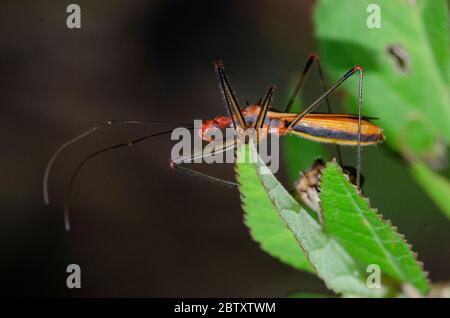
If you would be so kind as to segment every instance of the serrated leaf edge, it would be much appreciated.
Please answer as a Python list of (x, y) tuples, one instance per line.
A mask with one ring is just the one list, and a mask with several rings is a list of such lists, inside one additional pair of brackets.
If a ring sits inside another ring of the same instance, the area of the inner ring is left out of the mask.
[[(353, 187), (353, 188), (360, 197), (367, 202), (368, 208), (376, 214), (382, 222), (383, 222), (389, 226), (399, 237), (402, 241), (409, 249), (409, 251), (412, 255), (415, 261), (419, 266), (421, 270), (424, 275), (428, 285), (431, 285), (431, 282), (429, 278), (429, 272), (424, 269), (424, 263), (418, 259), (418, 253), (413, 250), (412, 245), (406, 239), (405, 235), (397, 231), (397, 226), (394, 226), (390, 220), (385, 218), (378, 210), (378, 208), (373, 208), (370, 203), (370, 199), (364, 195), (360, 189), (355, 185), (351, 183), (348, 176), (344, 173), (341, 167), (337, 162), (336, 157), (326, 163), (326, 167), (333, 162), (338, 169), (341, 175), (345, 176), (348, 181), (349, 185)], [(320, 199), (320, 206), (322, 211), (322, 202)], [(323, 227), (325, 231), (326, 226), (324, 222)], [(319, 187), (321, 182), (321, 177), (319, 181)]]

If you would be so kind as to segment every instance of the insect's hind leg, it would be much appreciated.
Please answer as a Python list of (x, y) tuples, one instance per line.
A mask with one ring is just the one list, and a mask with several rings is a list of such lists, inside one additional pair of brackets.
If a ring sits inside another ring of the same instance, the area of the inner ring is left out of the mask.
[[(323, 93), (324, 93), (328, 90), (325, 79), (323, 73), (320, 61), (320, 57), (316, 54), (314, 54), (314, 62), (315, 62), (318, 73), (319, 78)], [(336, 151), (338, 163), (341, 166), (343, 166), (343, 162), (340, 145), (336, 145)], [(329, 97), (327, 97), (326, 100), (327, 107), (328, 113), (332, 114), (332, 110), (331, 103)]]
[(361, 124), (362, 102), (362, 97), (363, 71), (362, 66), (356, 65), (345, 73), (334, 85), (318, 98), (302, 112), (297, 114), (297, 116), (289, 125), (286, 129), (286, 132), (288, 132), (294, 128), (296, 124), (300, 122), (306, 115), (310, 113), (322, 102), (340, 86), (344, 82), (357, 72), (360, 74), (359, 81), (358, 106), (358, 139), (357, 143), (358, 147), (357, 154), (358, 152), (357, 177), (357, 186), (359, 187), (360, 183), (361, 163)]
[(357, 175), (356, 184), (360, 189), (361, 179), (362, 161), (361, 134), (361, 129), (362, 109), (362, 105), (363, 99), (362, 101), (363, 87), (363, 68), (359, 65), (355, 67), (356, 69), (359, 73), (359, 81), (358, 102), (358, 136), (357, 157)]
[[(356, 177), (355, 184), (359, 187), (361, 186), (362, 176), (361, 177), (362, 165), (362, 159), (361, 136), (361, 130), (362, 108), (362, 96), (363, 74), (363, 70), (361, 66), (355, 66), (356, 70), (360, 73), (359, 83), (358, 100), (358, 135), (357, 156), (357, 160)], [(320, 59), (318, 55), (314, 55), (314, 61), (316, 65), (317, 69), (323, 92), (327, 92), (328, 89), (325, 81), (320, 62)], [(340, 145), (336, 145), (336, 150), (338, 162), (340, 166), (344, 168)], [(326, 101), (328, 112), (332, 113), (331, 103), (328, 97), (326, 97)], [(353, 170), (345, 167), (349, 173)]]
[[(299, 93), (310, 70), (313, 64), (315, 64), (318, 74), (321, 86), (323, 93), (326, 93), (328, 89), (325, 81), (320, 62), (320, 56), (316, 53), (311, 53), (305, 65), (303, 70), (300, 75), (293, 93), (286, 107), (285, 112), (289, 112), (291, 109), (296, 98)], [(339, 145), (336, 145), (336, 149), (337, 157), (339, 165), (343, 166), (343, 162), (341, 152)], [(331, 103), (327, 95), (326, 99), (327, 109), (329, 113), (332, 113)]]
[(302, 88), (307, 75), (309, 72), (312, 65), (314, 61), (318, 59), (318, 58), (317, 54), (313, 53), (312, 53), (308, 59), (297, 81), (297, 83), (291, 96), (288, 102), (284, 111), (286, 113), (290, 112), (295, 100), (299, 93), (301, 89)]

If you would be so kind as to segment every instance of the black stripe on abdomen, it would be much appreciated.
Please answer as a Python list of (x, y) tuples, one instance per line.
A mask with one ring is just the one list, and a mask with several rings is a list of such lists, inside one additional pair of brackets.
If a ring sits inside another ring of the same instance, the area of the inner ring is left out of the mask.
[[(358, 134), (349, 133), (344, 131), (333, 130), (325, 128), (307, 126), (303, 125), (297, 125), (294, 127), (294, 131), (302, 133), (316, 137), (333, 139), (354, 141), (358, 141)], [(380, 134), (373, 134), (369, 135), (361, 134), (361, 142), (375, 142), (379, 141), (381, 137)]]

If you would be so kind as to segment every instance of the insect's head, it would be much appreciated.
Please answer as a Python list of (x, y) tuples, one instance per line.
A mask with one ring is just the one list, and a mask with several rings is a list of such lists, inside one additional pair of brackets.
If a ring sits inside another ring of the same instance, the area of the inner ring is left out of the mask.
[(202, 122), (202, 126), (199, 130), (199, 135), (201, 139), (206, 141), (209, 142), (214, 141), (214, 137), (218, 130), (221, 130), (231, 126), (232, 122), (231, 118), (220, 116), (222, 117), (217, 117), (212, 120), (206, 120)]

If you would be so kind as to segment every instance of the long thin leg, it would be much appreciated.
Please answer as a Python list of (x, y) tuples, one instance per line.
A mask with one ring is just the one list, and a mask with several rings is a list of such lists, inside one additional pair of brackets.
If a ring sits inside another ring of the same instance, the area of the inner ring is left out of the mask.
[(288, 113), (289, 112), (290, 112), (294, 102), (300, 90), (311, 67), (313, 62), (318, 59), (316, 54), (311, 54), (307, 61), (301, 74), (300, 75), (294, 90), (289, 100), (284, 112)]
[(234, 93), (225, 73), (224, 68), (221, 62), (214, 63), (220, 87), (227, 105), (228, 112), (233, 121), (234, 127), (237, 128), (235, 120), (233, 115), (235, 115), (238, 121), (240, 128), (246, 130), (246, 125), (245, 120), (238, 103)]
[(218, 184), (220, 184), (234, 189), (238, 187), (238, 184), (234, 182), (215, 177), (205, 174), (199, 172), (194, 170), (183, 167), (179, 165), (172, 165), (173, 169), (181, 171), (188, 174), (192, 176), (198, 177), (204, 180)]
[(297, 118), (291, 122), (291, 124), (287, 127), (287, 131), (292, 130), (296, 124), (316, 107), (325, 99), (339, 87), (342, 83), (358, 71), (360, 75), (359, 80), (358, 105), (358, 130), (357, 161), (357, 176), (356, 183), (359, 188), (360, 186), (360, 177), (362, 165), (361, 150), (361, 129), (362, 107), (362, 99), (363, 77), (363, 71), (362, 67), (357, 65), (351, 69), (345, 74), (325, 93), (321, 96), (301, 113), (299, 113)]
[(361, 126), (362, 112), (362, 108), (363, 80), (363, 69), (361, 66), (357, 66), (357, 70), (358, 70), (360, 74), (359, 78), (358, 109), (358, 136), (357, 157), (357, 176), (356, 183), (358, 187), (359, 188), (360, 188), (360, 184), (362, 167), (362, 155), (361, 150), (362, 152), (361, 143)]
[(264, 123), (268, 110), (270, 106), (275, 89), (274, 85), (270, 86), (266, 94), (261, 103), (260, 111), (257, 118), (255, 125), (256, 131), (256, 143), (259, 144), (260, 139), (261, 135), (261, 131), (264, 125)]
[(211, 153), (205, 154), (202, 152), (195, 153), (177, 158), (170, 161), (171, 162), (171, 166), (174, 165), (178, 165), (184, 163), (189, 163), (194, 161), (197, 159), (202, 158), (204, 159), (212, 156), (218, 153), (221, 153), (230, 149), (232, 149), (236, 147), (236, 142), (233, 138), (233, 140), (228, 141), (228, 143), (223, 143), (220, 148), (215, 148)]
[(275, 86), (270, 86), (266, 94), (261, 103), (261, 108), (256, 121), (255, 128), (258, 130), (263, 127), (267, 112), (270, 106), (273, 95), (275, 90)]
[(99, 125), (95, 126), (88, 130), (75, 137), (61, 145), (52, 155), (50, 159), (47, 164), (44, 174), (43, 181), (43, 194), (44, 202), (47, 206), (49, 204), (48, 185), (48, 181), (50, 172), (53, 165), (55, 161), (61, 153), (63, 151), (70, 146), (88, 136), (94, 132), (100, 129), (114, 125), (122, 125), (135, 124), (139, 125), (146, 124), (160, 124), (181, 125), (190, 127), (194, 126), (191, 124), (187, 124), (170, 122), (162, 121), (149, 121), (127, 120), (111, 120)]
[[(315, 60), (319, 77), (320, 82), (322, 89), (324, 93), (327, 91), (327, 87), (322, 70), (322, 69), (319, 57), (315, 55), (316, 56)], [(343, 167), (343, 162), (342, 157), (341, 150), (339, 145), (336, 145), (336, 151), (339, 165)], [(332, 110), (331, 103), (328, 97), (326, 99), (327, 108), (329, 113), (332, 113)]]
[(287, 128), (288, 131), (293, 129), (294, 126), (302, 119), (308, 114), (315, 109), (318, 105), (338, 88), (341, 84), (355, 73), (363, 69), (359, 66), (356, 66), (351, 69), (338, 80), (335, 85), (332, 86), (327, 92), (322, 95), (303, 111), (304, 112), (299, 113), (295, 120), (293, 120), (289, 126)]
[(204, 153), (198, 155), (194, 154), (189, 156), (179, 158), (176, 160), (170, 160), (170, 166), (174, 169), (178, 170), (193, 176), (199, 177), (204, 180), (215, 183), (220, 184), (232, 188), (237, 188), (238, 184), (234, 182), (215, 177), (181, 166), (184, 161), (190, 162), (194, 160), (199, 157), (206, 158), (210, 157), (216, 154), (225, 152), (232, 149), (236, 149), (236, 142), (234, 141), (231, 143), (222, 145), (224, 146), (218, 149), (215, 149), (215, 151), (208, 154), (202, 154)]
[[(285, 112), (290, 112), (294, 102), (300, 90), (313, 63), (315, 63), (317, 68), (321, 86), (324, 93), (327, 91), (327, 87), (324, 78), (321, 66), (319, 57), (316, 53), (312, 53), (308, 59), (302, 72), (300, 75), (297, 83), (293, 93), (287, 105)], [(336, 145), (336, 150), (339, 164), (342, 166), (342, 157), (339, 145)], [(328, 112), (332, 113), (331, 104), (327, 96), (326, 100)]]

